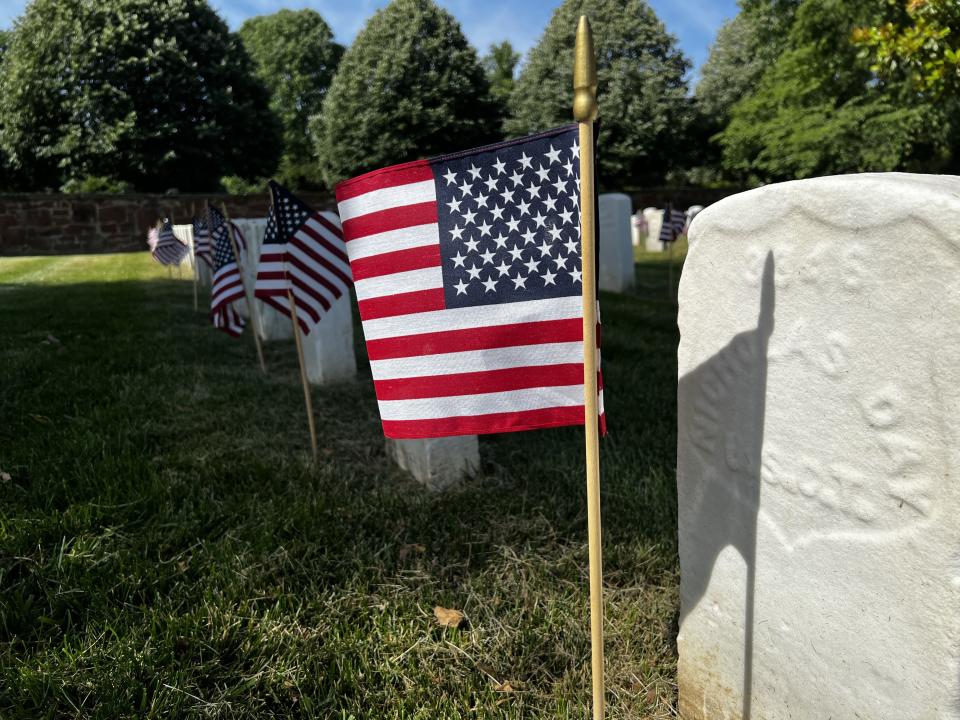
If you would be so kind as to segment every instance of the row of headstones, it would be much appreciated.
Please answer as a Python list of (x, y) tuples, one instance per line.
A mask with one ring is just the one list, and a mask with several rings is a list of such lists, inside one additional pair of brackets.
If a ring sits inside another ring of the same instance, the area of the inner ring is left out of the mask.
[[(387, 452), (394, 461), (421, 483), (433, 489), (442, 489), (475, 472), (479, 465), (479, 439), (475, 436), (469, 436), (420, 440), (386, 440)], [(323, 319), (303, 341), (304, 360), (309, 383), (316, 385), (347, 381), (354, 378), (357, 372), (355, 355), (351, 304), (348, 295), (335, 302)], [(242, 236), (248, 260), (242, 265), (247, 288), (252, 289), (255, 284), (256, 267), (266, 228), (266, 219), (234, 219), (234, 223)], [(264, 342), (293, 340), (293, 327), (289, 317), (270, 305), (258, 300), (253, 300), (256, 304), (261, 338)], [(210, 287), (212, 280), (211, 270), (201, 261), (197, 266), (199, 286)], [(190, 225), (173, 226), (175, 234), (193, 248), (193, 231)], [(237, 309), (242, 316), (249, 319), (249, 297), (247, 302), (238, 302)]]
[[(479, 468), (479, 443), (477, 435), (423, 440), (387, 440), (388, 454), (403, 468), (428, 487), (439, 489), (456, 483)], [(600, 289), (612, 292), (626, 292), (635, 285), (633, 246), (635, 225), (630, 198), (624, 194), (600, 194), (598, 206), (600, 244), (598, 263)], [(356, 366), (353, 344), (353, 327), (349, 297), (336, 302), (327, 316), (305, 340), (304, 353), (308, 379), (312, 384), (346, 381), (356, 376)], [(243, 265), (247, 288), (254, 288), (257, 263), (266, 227), (266, 219), (235, 219), (234, 223), (242, 234), (250, 260)], [(292, 339), (292, 325), (288, 317), (269, 305), (256, 300), (261, 338), (264, 342)], [(175, 233), (192, 247), (192, 225), (174, 226)], [(210, 269), (203, 263), (198, 263), (199, 285), (209, 287), (211, 280)], [(247, 303), (240, 302), (238, 312), (249, 319)]]

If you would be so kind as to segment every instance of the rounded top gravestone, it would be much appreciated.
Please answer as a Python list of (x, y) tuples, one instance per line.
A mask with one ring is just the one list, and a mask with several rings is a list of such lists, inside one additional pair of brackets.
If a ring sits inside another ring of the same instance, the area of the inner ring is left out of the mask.
[(770, 719), (806, 717), (960, 718), (960, 483), (960, 197), (960, 177), (870, 174), (786, 182), (730, 197), (702, 211), (693, 222), (679, 296), (678, 478), (682, 591), (679, 675), (682, 713), (688, 718), (747, 717)]

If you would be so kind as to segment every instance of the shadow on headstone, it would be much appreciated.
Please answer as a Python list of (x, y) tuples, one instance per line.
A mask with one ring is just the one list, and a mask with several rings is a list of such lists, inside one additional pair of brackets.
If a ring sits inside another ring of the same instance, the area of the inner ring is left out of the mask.
[[(766, 257), (761, 284), (761, 296), (756, 329), (736, 335), (721, 351), (679, 379), (678, 395), (679, 421), (688, 423), (678, 428), (681, 444), (693, 447), (698, 467), (687, 467), (691, 460), (687, 453), (678, 453), (678, 489), (680, 496), (680, 558), (682, 579), (679, 645), (683, 643), (683, 620), (703, 600), (718, 556), (730, 546), (744, 559), (746, 577), (743, 643), (742, 719), (748, 720), (751, 715), (757, 550), (757, 527), (760, 503), (761, 455), (764, 435), (769, 341), (774, 329), (775, 286), (773, 252)], [(711, 686), (700, 678), (685, 677), (682, 670), (679, 679), (682, 717), (709, 717), (719, 709), (684, 709), (683, 702), (699, 696), (694, 688)], [(705, 478), (703, 482), (682, 482), (687, 473)], [(690, 692), (684, 692), (684, 685), (692, 687)]]

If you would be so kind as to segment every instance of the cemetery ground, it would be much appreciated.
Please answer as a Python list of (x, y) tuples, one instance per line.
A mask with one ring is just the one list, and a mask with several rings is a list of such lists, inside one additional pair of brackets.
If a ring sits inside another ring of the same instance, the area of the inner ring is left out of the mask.
[[(312, 465), (293, 342), (266, 344), (268, 375), (259, 373), (249, 332), (239, 342), (210, 327), (204, 312), (193, 312), (191, 287), (140, 254), (0, 259), (0, 706), (4, 718), (78, 717), (579, 718), (589, 698), (589, 633), (583, 430), (574, 428), (481, 437), (482, 470), (460, 488), (438, 493), (425, 490), (387, 460), (358, 320), (355, 332), (359, 381), (312, 390), (322, 457)], [(602, 296), (605, 396), (611, 433), (602, 443), (607, 678), (610, 718), (674, 718), (679, 574), (676, 541), (676, 327), (665, 259), (640, 255), (635, 292)], [(467, 618), (460, 628), (439, 627), (433, 607), (460, 609)]]

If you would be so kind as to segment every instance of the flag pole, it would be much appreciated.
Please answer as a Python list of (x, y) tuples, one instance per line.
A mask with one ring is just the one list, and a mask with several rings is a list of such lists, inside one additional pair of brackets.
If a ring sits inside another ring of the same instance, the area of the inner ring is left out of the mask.
[(261, 344), (259, 329), (259, 320), (254, 298), (249, 291), (240, 258), (239, 248), (234, 235), (234, 228), (224, 204), (224, 218), (238, 271), (250, 315), (257, 355), (262, 372), (266, 373), (266, 367)]
[(316, 464), (318, 457), (318, 448), (309, 383), (307, 377), (300, 329), (295, 303), (288, 283), (287, 294), (299, 363), (307, 414), (313, 460)]
[(579, 125), (580, 167), (581, 184), (580, 195), (583, 315), (584, 386), (585, 433), (591, 634), (593, 719), (600, 720), (605, 716), (601, 531), (600, 499), (598, 384), (596, 328), (597, 324), (595, 230), (594, 122), (598, 114), (596, 58), (591, 28), (587, 16), (581, 15), (577, 29), (573, 81), (574, 96), (573, 114)]

